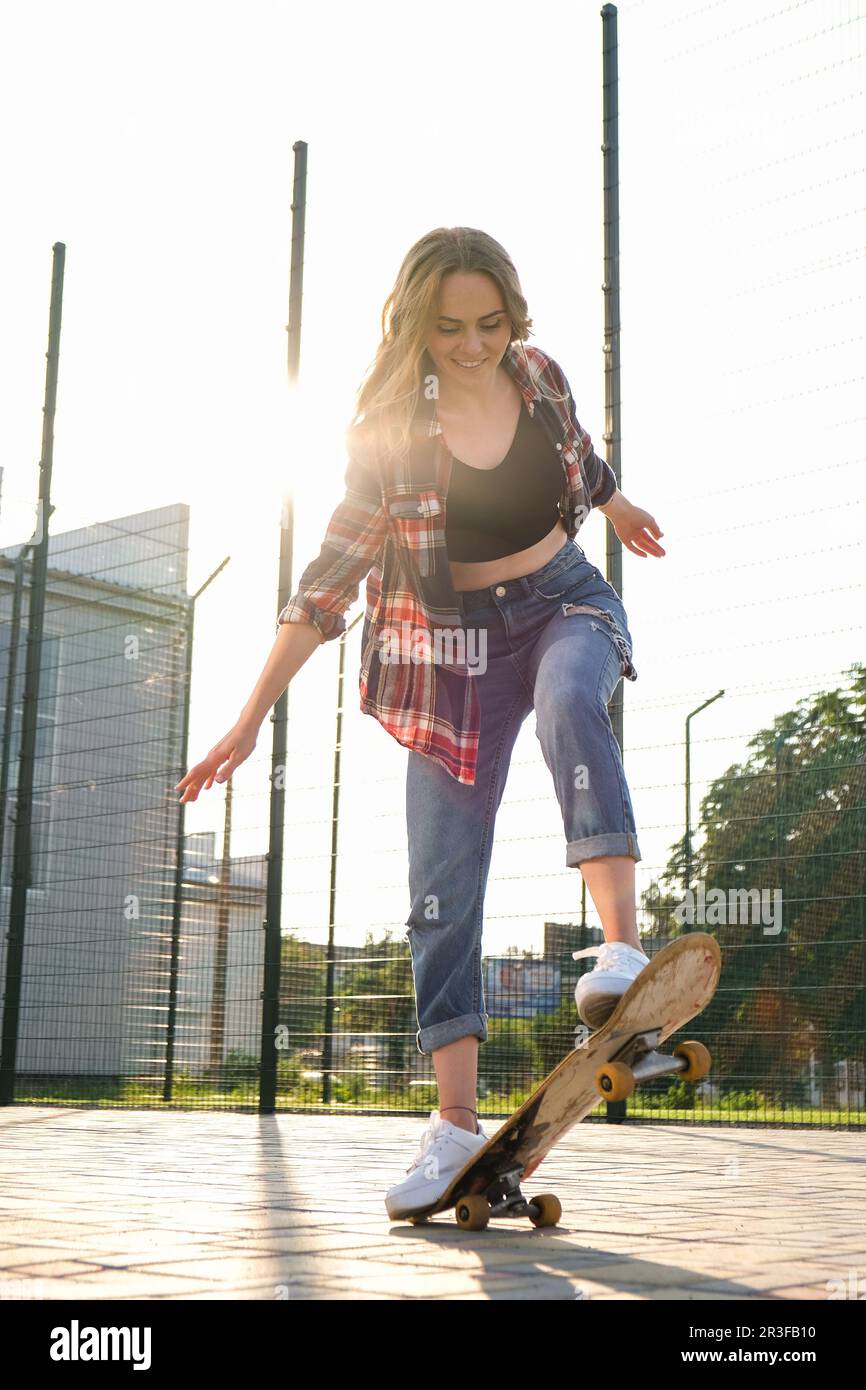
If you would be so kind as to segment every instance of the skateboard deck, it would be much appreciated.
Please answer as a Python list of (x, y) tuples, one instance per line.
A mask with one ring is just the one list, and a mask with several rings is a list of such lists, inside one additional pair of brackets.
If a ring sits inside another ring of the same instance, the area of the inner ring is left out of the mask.
[(469, 1229), (482, 1229), (491, 1216), (527, 1216), (536, 1226), (555, 1225), (562, 1211), (557, 1198), (549, 1193), (528, 1200), (520, 1190), (520, 1183), (531, 1175), (562, 1136), (604, 1100), (624, 1099), (640, 1081), (668, 1073), (698, 1081), (710, 1068), (709, 1052), (699, 1043), (681, 1042), (672, 1055), (657, 1053), (656, 1047), (704, 1009), (715, 993), (722, 964), (717, 940), (705, 933), (693, 932), (679, 938), (655, 954), (620, 999), (607, 1021), (570, 1052), (464, 1167), (437, 1201), (403, 1219), (416, 1223), (454, 1206), (458, 1224)]

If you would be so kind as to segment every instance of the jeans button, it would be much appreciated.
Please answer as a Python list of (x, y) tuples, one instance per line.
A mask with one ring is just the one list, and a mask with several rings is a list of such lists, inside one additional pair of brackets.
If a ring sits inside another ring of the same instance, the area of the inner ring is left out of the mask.
[(504, 596), (506, 592), (506, 588), (502, 585), (498, 585), (495, 590), (496, 596)]

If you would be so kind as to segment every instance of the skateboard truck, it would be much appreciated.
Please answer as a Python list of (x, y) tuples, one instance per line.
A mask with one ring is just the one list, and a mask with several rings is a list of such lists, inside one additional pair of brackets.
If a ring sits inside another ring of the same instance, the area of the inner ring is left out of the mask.
[[(536, 1227), (555, 1226), (562, 1214), (561, 1204), (555, 1194), (540, 1194), (528, 1200), (520, 1190), (521, 1166), (517, 1166), (499, 1174), (481, 1193), (467, 1194), (459, 1198), (455, 1205), (455, 1215), (458, 1225), (468, 1230), (481, 1230), (486, 1227), (491, 1216), (520, 1218), (527, 1217)], [(420, 1224), (428, 1219), (427, 1213), (409, 1218), (413, 1224)]]
[(595, 1077), (596, 1093), (606, 1100), (623, 1100), (633, 1093), (637, 1083), (665, 1075), (679, 1073), (682, 1080), (695, 1081), (700, 1079), (710, 1071), (711, 1060), (709, 1052), (699, 1041), (682, 1042), (675, 1047), (672, 1054), (663, 1054), (655, 1050), (661, 1038), (661, 1028), (655, 1028), (630, 1037), (623, 1047), (606, 1063), (597, 1070)]
[(521, 1166), (502, 1173), (485, 1189), (483, 1194), (490, 1206), (490, 1215), (503, 1216), (526, 1216), (530, 1214), (530, 1204), (520, 1189)]
[[(553, 1208), (544, 1207), (538, 1198), (527, 1199), (520, 1189), (522, 1167), (518, 1166), (501, 1173), (484, 1189), (483, 1193), (466, 1194), (455, 1203), (455, 1216), (459, 1225), (467, 1229), (479, 1230), (484, 1228), (491, 1216), (520, 1218), (527, 1217), (535, 1224), (554, 1224), (561, 1214), (561, 1208), (553, 1221)], [(413, 1225), (426, 1220), (426, 1215), (413, 1218)], [(557, 1199), (548, 1195), (544, 1200), (558, 1204)]]
[(480, 1194), (466, 1194), (455, 1203), (455, 1215), (458, 1225), (466, 1229), (479, 1230), (486, 1226), (491, 1216), (502, 1217), (528, 1217), (535, 1226), (554, 1226), (561, 1216), (562, 1210), (558, 1198), (552, 1194), (541, 1194), (528, 1200), (520, 1190), (520, 1180), (523, 1167), (519, 1166), (502, 1173)]

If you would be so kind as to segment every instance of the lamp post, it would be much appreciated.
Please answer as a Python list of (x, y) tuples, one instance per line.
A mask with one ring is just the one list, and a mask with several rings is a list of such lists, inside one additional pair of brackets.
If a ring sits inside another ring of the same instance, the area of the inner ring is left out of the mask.
[(690, 885), (692, 856), (691, 851), (690, 771), (690, 721), (695, 716), (725, 694), (724, 688), (687, 715), (685, 723), (685, 856), (684, 893), (688, 893)]

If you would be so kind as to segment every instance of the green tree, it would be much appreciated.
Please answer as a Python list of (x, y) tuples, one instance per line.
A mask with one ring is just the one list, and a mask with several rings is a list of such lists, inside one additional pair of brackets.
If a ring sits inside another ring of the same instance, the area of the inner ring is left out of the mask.
[[(732, 766), (711, 784), (700, 806), (701, 841), (693, 852), (694, 880), (723, 892), (729, 905), (731, 890), (766, 890), (771, 904), (780, 892), (782, 927), (777, 934), (752, 918), (697, 922), (694, 928), (714, 933), (722, 949), (723, 971), (718, 994), (700, 1019), (696, 1036), (706, 1036), (712, 1044), (715, 1077), (736, 1091), (760, 1091), (781, 1101), (808, 1102), (810, 1074), (819, 1078), (825, 1091), (832, 1080), (835, 1060), (862, 1058), (866, 996), (864, 977), (864, 827), (866, 823), (866, 668), (858, 663), (846, 673), (846, 687), (805, 697), (750, 740), (748, 760)], [(641, 898), (663, 936), (672, 937), (690, 929), (675, 914), (683, 898), (684, 844), (675, 844), (665, 870)]]

